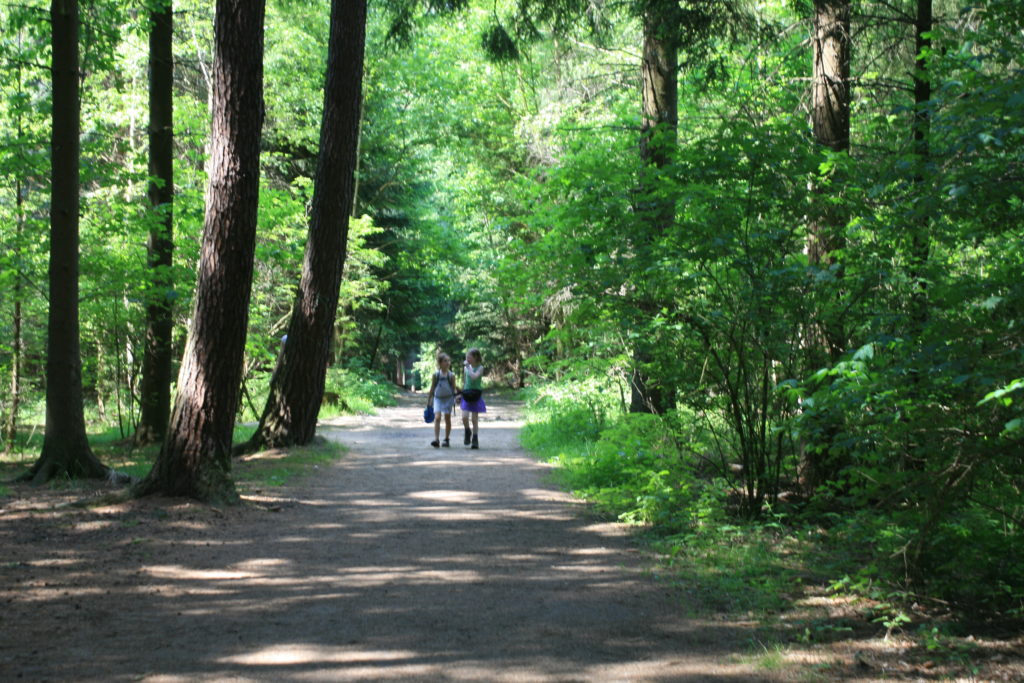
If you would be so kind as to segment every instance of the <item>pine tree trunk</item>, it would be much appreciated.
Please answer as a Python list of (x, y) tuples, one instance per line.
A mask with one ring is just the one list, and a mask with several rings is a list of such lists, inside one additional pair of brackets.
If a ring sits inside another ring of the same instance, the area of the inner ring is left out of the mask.
[[(819, 146), (841, 153), (849, 152), (850, 143), (850, 68), (852, 53), (849, 0), (815, 0), (812, 42), (813, 62), (811, 123), (814, 140)], [(814, 196), (808, 228), (807, 251), (809, 265), (827, 270), (835, 264), (834, 251), (842, 247), (846, 216), (837, 207), (831, 194), (843, 191), (843, 179), (834, 173), (829, 187), (817, 185), (811, 189)], [(835, 478), (845, 463), (838, 462), (830, 456), (828, 447), (838, 428), (825, 416), (818, 443), (812, 449), (808, 443), (800, 443), (800, 482), (806, 494), (811, 497), (822, 484)], [(837, 320), (829, 319), (827, 310), (819, 310), (809, 326), (806, 342), (810, 366), (814, 368), (839, 360), (847, 345), (846, 336)]]
[(216, 9), (214, 83), (212, 99), (211, 153), (209, 163), (209, 186), (192, 323), (178, 380), (178, 391), (167, 435), (153, 469), (135, 491), (141, 495), (153, 493), (190, 497), (209, 502), (234, 502), (238, 498), (230, 475), (232, 434), (238, 401), (253, 270), (260, 170), (259, 155), (263, 114), (262, 81), (264, 3), (260, 0), (218, 0)]
[[(11, 392), (10, 407), (5, 428), (6, 449), (10, 452), (14, 450), (16, 444), (18, 416), (20, 405), (22, 344), (22, 305), (23, 289), (21, 275), (19, 271), (15, 278), (12, 295), (13, 301), (11, 356)], [(24, 229), (23, 188), (20, 178), (15, 185), (16, 197), (16, 222), (15, 261), (20, 269), (21, 242)]]
[(166, 432), (170, 409), (170, 387), (172, 378), (173, 276), (173, 205), (174, 189), (173, 166), (173, 54), (172, 50), (173, 20), (171, 0), (151, 12), (149, 96), (149, 172), (151, 179), (147, 197), (160, 220), (150, 231), (148, 245), (150, 287), (147, 295), (146, 316), (147, 320), (140, 395), (140, 420), (135, 436), (136, 443), (145, 444), (161, 440)]
[[(22, 307), (23, 289), (21, 267), (22, 243), (25, 222), (24, 205), (24, 193), (25, 189), (19, 176), (15, 182), (16, 229), (14, 262), (17, 270), (12, 295), (13, 303), (11, 353), (11, 391), (10, 408), (4, 428), (5, 434), (6, 449), (9, 453), (15, 449), (17, 434), (18, 415), (20, 407), (21, 389), (21, 365), (23, 340), (22, 331)], [(22, 116), (20, 106), (17, 111), (16, 129), (18, 139), (22, 136)], [(17, 86), (19, 97), (23, 92), (22, 72), (20, 65), (17, 68)], [(21, 47), (22, 35), (19, 29), (17, 39), (19, 51)]]
[[(933, 13), (932, 0), (918, 0), (915, 22), (915, 69), (913, 75), (914, 94), (913, 139), (917, 170), (914, 183), (924, 183), (926, 168), (930, 161), (930, 121), (929, 103), (931, 96), (931, 85), (926, 54), (931, 48), (930, 34), (933, 27)], [(928, 302), (927, 279), (924, 273), (929, 258), (930, 246), (930, 218), (926, 209), (919, 209), (922, 213), (916, 217), (911, 246), (910, 273), (914, 288), (911, 304), (911, 319), (914, 327), (919, 330), (928, 319)]]
[[(837, 152), (848, 152), (850, 144), (850, 103), (851, 99), (850, 80), (851, 48), (849, 0), (815, 0), (814, 8), (812, 126), (814, 139), (817, 144)], [(830, 265), (832, 252), (842, 246), (842, 231), (845, 226), (845, 219), (830, 209), (832, 202), (818, 202), (819, 210), (812, 219), (808, 244), (809, 263), (817, 265)], [(833, 181), (833, 191), (841, 191), (841, 183)]]
[[(815, 0), (814, 11), (812, 100), (811, 122), (814, 140), (820, 146), (839, 153), (848, 153), (850, 146), (850, 112), (851, 102), (850, 69), (852, 54), (849, 0)], [(832, 174), (828, 186), (814, 186), (815, 198), (811, 213), (807, 243), (808, 262), (811, 266), (827, 269), (837, 264), (834, 253), (843, 247), (847, 215), (834, 200), (835, 195), (843, 192), (844, 180), (840, 169)], [(837, 361), (847, 347), (846, 335), (838, 322), (819, 316), (816, 322), (817, 331), (811, 342), (818, 357), (811, 363), (816, 366)]]
[(331, 0), (331, 23), (318, 163), (310, 222), (301, 278), (284, 345), (271, 380), (270, 393), (255, 435), (240, 450), (307, 444), (314, 438), (322, 396), (346, 253), (349, 218), (354, 200), (365, 37), (366, 0)]
[(105, 478), (109, 470), (95, 457), (88, 443), (84, 418), (79, 329), (78, 289), (79, 267), (79, 118), (80, 114), (78, 53), (79, 13), (77, 0), (53, 0), (51, 7), (52, 35), (52, 131), (51, 135), (52, 193), (50, 212), (51, 223), (46, 378), (46, 422), (42, 453), (25, 478), (41, 484), (57, 476), (92, 478)]
[[(657, 184), (657, 176), (671, 160), (675, 149), (678, 127), (678, 40), (672, 31), (678, 24), (676, 3), (659, 1), (646, 9), (643, 16), (642, 95), (642, 111), (641, 154), (646, 178), (642, 180), (641, 194), (647, 195), (645, 201), (650, 223), (643, 239), (643, 252), (656, 237), (671, 226), (675, 218), (675, 202), (669, 197), (650, 196)], [(652, 351), (658, 344), (653, 338), (638, 339), (633, 350), (630, 412), (662, 413), (674, 407), (674, 392), (647, 369), (656, 363)], [(640, 290), (636, 304), (641, 327), (660, 306)]]

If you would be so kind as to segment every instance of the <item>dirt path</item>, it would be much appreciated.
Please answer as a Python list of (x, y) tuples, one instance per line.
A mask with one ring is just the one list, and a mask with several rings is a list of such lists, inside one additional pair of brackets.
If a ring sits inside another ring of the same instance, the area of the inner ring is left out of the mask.
[(481, 450), (464, 449), (459, 431), (452, 449), (430, 449), (431, 429), (420, 420), (420, 397), (374, 416), (333, 419), (319, 433), (350, 447), (348, 456), (297, 486), (276, 490), (255, 505), (224, 511), (178, 501), (144, 500), (104, 508), (40, 510), (38, 498), (11, 501), (0, 513), (0, 680), (289, 681), (386, 680), (461, 681), (590, 681), (769, 680), (769, 676), (744, 664), (751, 634), (736, 626), (685, 618), (678, 596), (646, 573), (647, 562), (620, 527), (589, 520), (581, 506), (544, 481), (547, 470), (520, 449), (514, 407), (495, 402), (481, 427)]

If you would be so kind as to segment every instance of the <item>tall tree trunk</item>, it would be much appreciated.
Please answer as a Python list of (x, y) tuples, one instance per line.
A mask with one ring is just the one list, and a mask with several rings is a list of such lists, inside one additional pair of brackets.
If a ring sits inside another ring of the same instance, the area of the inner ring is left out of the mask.
[[(933, 13), (932, 0), (917, 0), (915, 24), (915, 40), (916, 56), (913, 76), (914, 94), (914, 112), (912, 130), (916, 168), (915, 183), (920, 185), (925, 181), (926, 168), (930, 160), (930, 117), (929, 102), (931, 98), (931, 81), (928, 73), (927, 54), (931, 48), (930, 34), (933, 27)], [(912, 325), (917, 329), (924, 325), (928, 317), (927, 281), (924, 272), (929, 258), (930, 244), (930, 224), (929, 213), (926, 208), (919, 208), (912, 237), (910, 274), (914, 289), (912, 293), (911, 310)]]
[[(675, 204), (672, 198), (656, 196), (657, 177), (670, 162), (677, 143), (678, 119), (678, 40), (676, 36), (678, 7), (675, 2), (660, 0), (650, 4), (643, 13), (643, 49), (641, 66), (642, 84), (642, 126), (640, 152), (645, 171), (640, 194), (647, 195), (645, 201), (649, 221), (648, 232), (640, 238), (644, 246), (637, 251), (645, 252), (660, 234), (671, 226), (675, 218)], [(657, 344), (656, 340), (644, 337), (636, 341), (632, 366), (630, 411), (661, 413), (674, 407), (674, 392), (647, 370), (654, 360), (653, 350)], [(642, 326), (660, 306), (641, 290), (636, 308)]]
[[(811, 121), (813, 137), (817, 144), (834, 152), (847, 153), (850, 147), (850, 68), (852, 53), (849, 0), (815, 0), (812, 39), (813, 64)], [(808, 229), (807, 250), (809, 265), (827, 270), (835, 264), (834, 251), (842, 247), (846, 216), (833, 199), (833, 194), (843, 191), (843, 178), (834, 172), (829, 186), (816, 185), (812, 189), (814, 197)], [(842, 464), (831, 459), (827, 445), (836, 430), (835, 425), (825, 424), (817, 448), (808, 448), (808, 444), (801, 444), (800, 474), (802, 486), (809, 495), (813, 495), (820, 485), (836, 476)], [(822, 310), (811, 322), (807, 343), (811, 366), (816, 367), (838, 360), (847, 345), (845, 335), (840, 324), (829, 318), (828, 310)]]
[[(844, 154), (850, 152), (850, 62), (852, 55), (852, 43), (850, 35), (850, 0), (814, 0), (814, 24), (812, 40), (813, 68), (811, 107), (811, 126), (815, 143), (831, 151)], [(834, 195), (843, 191), (843, 178), (835, 172), (827, 186), (817, 184), (811, 189), (814, 196), (808, 228), (807, 257), (811, 266), (826, 269), (836, 264), (834, 252), (844, 245), (843, 233), (847, 218), (834, 200)], [(801, 442), (800, 478), (806, 493), (811, 497), (821, 484), (836, 477), (844, 464), (830, 457), (827, 445), (838, 429), (834, 423), (823, 424), (816, 448)], [(841, 324), (828, 316), (828, 309), (819, 310), (811, 323), (808, 343), (811, 366), (816, 368), (839, 359), (848, 344)]]
[(354, 199), (361, 101), (366, 15), (366, 0), (332, 0), (329, 44), (318, 162), (310, 222), (301, 278), (287, 333), (287, 338), (272, 376), (269, 395), (256, 432), (250, 441), (237, 450), (307, 444), (313, 439), (323, 394), (331, 341), (346, 254), (349, 219)]
[[(11, 393), (10, 408), (5, 427), (5, 439), (7, 452), (13, 451), (16, 443), (18, 416), (20, 404), (21, 380), (21, 362), (23, 341), (22, 334), (22, 305), (23, 289), (20, 259), (21, 255), (21, 242), (24, 230), (24, 203), (22, 182), (19, 178), (16, 182), (16, 217), (15, 260), (17, 270), (12, 294), (13, 302), (12, 329), (11, 383), (10, 388)], [(21, 133), (19, 120), (19, 138)]]
[[(21, 256), (25, 222), (24, 207), (24, 187), (19, 176), (15, 182), (16, 230), (14, 259), (16, 271), (13, 292), (11, 379), (11, 401), (7, 422), (4, 426), (6, 449), (9, 453), (14, 450), (16, 444), (18, 416), (20, 405), (22, 344), (22, 301), (23, 293)], [(20, 141), (23, 132), (21, 108), (17, 109), (16, 126), (17, 137)], [(23, 91), (22, 73), (20, 63), (17, 69), (17, 88), (20, 97)], [(22, 34), (20, 28), (16, 37), (20, 53)]]
[(52, 131), (51, 136), (52, 192), (50, 212), (51, 224), (46, 379), (46, 422), (43, 447), (39, 458), (25, 478), (39, 484), (58, 476), (97, 478), (107, 477), (109, 470), (94, 455), (88, 443), (84, 418), (78, 299), (79, 257), (79, 138), (80, 118), (78, 45), (79, 27), (78, 0), (53, 0), (51, 7), (52, 37)]
[[(850, 144), (850, 68), (851, 60), (850, 9), (849, 0), (815, 0), (814, 7), (812, 122), (813, 136), (816, 143), (835, 152), (848, 152)], [(819, 209), (812, 219), (808, 244), (809, 262), (818, 265), (832, 263), (830, 253), (842, 246), (842, 230), (845, 225), (844, 217), (830, 210), (832, 202), (818, 202)], [(834, 192), (842, 187), (833, 182)]]
[(174, 188), (173, 165), (173, 54), (172, 50), (173, 28), (172, 0), (166, 0), (151, 12), (151, 28), (149, 38), (149, 174), (151, 178), (148, 191), (149, 201), (159, 220), (149, 232), (148, 253), (150, 285), (147, 295), (146, 314), (147, 319), (140, 394), (140, 420), (135, 436), (136, 443), (143, 444), (159, 441), (166, 433), (170, 409), (170, 393), (172, 360), (173, 292), (173, 206)]
[(260, 0), (218, 0), (216, 9), (214, 81), (207, 203), (192, 323), (178, 379), (178, 391), (167, 435), (153, 468), (135, 492), (140, 495), (156, 493), (191, 497), (210, 502), (236, 502), (237, 494), (230, 475), (232, 434), (239, 392), (253, 270), (260, 170), (259, 155), (263, 115), (262, 82), (264, 3)]

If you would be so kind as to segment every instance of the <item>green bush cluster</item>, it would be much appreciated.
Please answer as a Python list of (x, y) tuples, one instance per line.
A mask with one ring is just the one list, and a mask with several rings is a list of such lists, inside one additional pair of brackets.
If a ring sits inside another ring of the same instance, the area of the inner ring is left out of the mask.
[(328, 369), (325, 381), (325, 398), (320, 415), (327, 415), (343, 413), (371, 413), (374, 407), (395, 405), (395, 386), (381, 375), (364, 368), (352, 368), (332, 367)]
[(720, 482), (709, 482), (698, 476), (698, 455), (680, 446), (679, 421), (650, 414), (623, 413), (608, 401), (607, 385), (602, 392), (600, 383), (590, 382), (551, 387), (535, 392), (529, 408), (529, 421), (523, 432), (523, 445), (560, 466), (559, 475), (567, 487), (596, 505), (601, 511), (627, 523), (644, 525), (662, 534), (671, 534), (698, 527), (719, 514), (723, 504)]

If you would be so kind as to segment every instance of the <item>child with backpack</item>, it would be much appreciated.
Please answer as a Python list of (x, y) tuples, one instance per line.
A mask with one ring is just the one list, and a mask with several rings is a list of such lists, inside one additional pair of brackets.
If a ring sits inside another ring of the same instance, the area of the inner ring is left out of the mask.
[[(455, 376), (451, 371), (451, 359), (446, 353), (440, 352), (437, 357), (438, 370), (433, 375), (428, 397), (428, 404), (433, 406), (434, 416), (434, 440), (430, 443), (435, 449), (441, 446), (450, 447), (449, 439), (451, 431), (451, 415), (455, 404), (456, 392)], [(443, 442), (439, 441), (442, 414), (445, 421), (445, 437)]]

